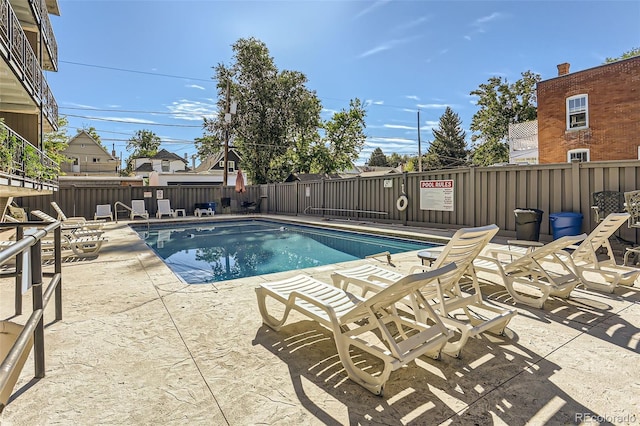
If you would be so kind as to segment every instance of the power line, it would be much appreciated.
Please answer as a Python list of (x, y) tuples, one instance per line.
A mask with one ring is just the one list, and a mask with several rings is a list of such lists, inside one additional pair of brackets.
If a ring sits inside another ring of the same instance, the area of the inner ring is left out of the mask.
[(81, 63), (77, 62), (67, 61), (60, 60), (59, 62), (73, 65), (82, 66), (93, 68), (106, 69), (115, 71), (133, 73), (163, 77), (183, 79), (206, 82), (211, 83), (216, 83), (210, 79), (208, 80), (198, 78), (190, 77), (174, 75), (168, 74), (156, 73), (144, 71), (134, 70), (112, 67), (90, 64)]
[(141, 126), (163, 126), (170, 127), (193, 128), (202, 128), (202, 125), (186, 125), (174, 124), (152, 123), (147, 123), (133, 122), (125, 120), (106, 118), (94, 117), (78, 115), (70, 114), (66, 114), (66, 116), (91, 120), (92, 120), (123, 123), (127, 124), (131, 124)]

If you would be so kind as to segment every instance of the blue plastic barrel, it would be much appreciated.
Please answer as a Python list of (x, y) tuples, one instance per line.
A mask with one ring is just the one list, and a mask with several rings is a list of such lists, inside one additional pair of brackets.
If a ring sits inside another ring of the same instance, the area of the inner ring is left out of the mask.
[(549, 215), (550, 224), (554, 240), (564, 236), (580, 235), (582, 226), (583, 215), (581, 213), (567, 212), (560, 212), (558, 213), (553, 213)]

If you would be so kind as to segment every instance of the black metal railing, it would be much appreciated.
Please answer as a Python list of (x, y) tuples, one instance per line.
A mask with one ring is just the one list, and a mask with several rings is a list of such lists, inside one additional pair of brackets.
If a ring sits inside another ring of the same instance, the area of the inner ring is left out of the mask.
[(44, 76), (43, 70), (37, 56), (30, 45), (21, 25), (8, 0), (0, 0), (0, 42), (3, 48), (0, 53), (6, 50), (10, 64), (15, 64), (18, 77), (35, 100), (42, 108), (46, 117), (53, 128), (57, 128), (58, 118), (58, 106)]
[(36, 187), (49, 186), (54, 187), (58, 186), (59, 165), (44, 153), (0, 121), (0, 174), (9, 177), (19, 177), (23, 183), (28, 183), (32, 188), (35, 184)]

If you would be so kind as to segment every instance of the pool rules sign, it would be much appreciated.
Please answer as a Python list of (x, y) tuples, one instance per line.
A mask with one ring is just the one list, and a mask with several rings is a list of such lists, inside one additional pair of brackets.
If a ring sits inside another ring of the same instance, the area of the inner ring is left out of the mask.
[(428, 180), (426, 181), (420, 181), (420, 210), (426, 210), (449, 211), (454, 211), (454, 180)]

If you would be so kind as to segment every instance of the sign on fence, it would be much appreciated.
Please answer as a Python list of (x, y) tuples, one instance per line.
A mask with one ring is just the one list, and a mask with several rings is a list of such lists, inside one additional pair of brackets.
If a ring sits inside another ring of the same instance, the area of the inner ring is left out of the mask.
[(427, 180), (425, 181), (420, 181), (420, 210), (429, 210), (452, 211), (454, 210), (454, 180)]

